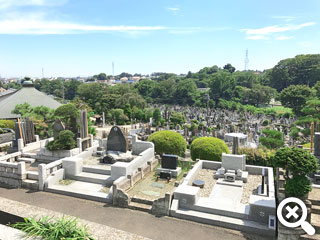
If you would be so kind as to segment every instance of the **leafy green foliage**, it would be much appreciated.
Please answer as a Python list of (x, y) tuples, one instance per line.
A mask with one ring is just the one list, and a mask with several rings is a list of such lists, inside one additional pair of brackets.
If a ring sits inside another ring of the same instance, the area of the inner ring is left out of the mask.
[(292, 85), (307, 85), (311, 87), (317, 83), (320, 79), (320, 54), (310, 54), (306, 55), (299, 55), (294, 58), (290, 58), (282, 60), (271, 70), (269, 82), (271, 87), (275, 88), (279, 91)]
[(221, 140), (217, 138), (211, 137), (200, 137), (193, 140), (191, 146), (191, 156), (193, 160), (197, 159), (210, 160), (217, 161), (221, 161), (222, 152), (223, 153), (229, 153), (229, 150), (226, 144)]
[(272, 166), (272, 159), (274, 155), (274, 151), (272, 150), (261, 148), (253, 148), (245, 147), (243, 148), (239, 148), (239, 154), (243, 154), (246, 155), (246, 164), (250, 165), (265, 166)]
[(149, 136), (148, 141), (153, 142), (155, 146), (155, 149), (156, 153), (160, 155), (165, 154), (173, 154), (181, 156), (183, 156), (185, 152), (186, 148), (186, 143), (183, 137), (178, 133), (172, 131), (166, 130), (162, 130), (164, 131), (159, 131), (154, 133)]
[(185, 117), (182, 113), (176, 112), (172, 112), (171, 116), (170, 117), (170, 121), (175, 125), (181, 125), (186, 122), (186, 118)]
[(68, 239), (76, 239), (91, 240), (95, 239), (89, 234), (87, 226), (80, 224), (76, 218), (67, 217), (63, 217), (59, 219), (55, 219), (45, 216), (38, 220), (35, 218), (24, 218), (25, 222), (19, 222), (12, 225), (13, 227), (21, 230), (27, 233), (27, 237), (40, 237), (47, 240)]
[(305, 176), (296, 176), (291, 179), (287, 179), (285, 184), (285, 188), (286, 196), (289, 197), (299, 197), (297, 198), (305, 197), (312, 189), (311, 183), (309, 179)]
[(0, 120), (0, 128), (7, 128), (15, 130), (15, 122), (12, 120)]
[(51, 151), (58, 150), (70, 150), (76, 147), (76, 143), (74, 139), (74, 134), (69, 130), (62, 130), (64, 131), (60, 131), (58, 137), (52, 141), (47, 144), (46, 148)]
[(259, 138), (259, 141), (261, 144), (269, 149), (274, 149), (284, 146), (283, 135), (281, 132), (275, 130), (265, 129), (262, 131), (265, 136)]
[(293, 147), (295, 148), (282, 148), (277, 150), (275, 155), (273, 159), (273, 165), (276, 167), (281, 167), (285, 169), (290, 171), (290, 173), (294, 176), (304, 176), (308, 174), (312, 173), (318, 170), (318, 159), (307, 151), (299, 148)]
[(156, 108), (153, 113), (153, 119), (156, 125), (158, 126), (160, 122), (162, 117), (161, 114), (160, 109), (158, 108)]
[(280, 94), (280, 100), (283, 106), (291, 108), (296, 115), (300, 115), (302, 114), (302, 110), (308, 100), (314, 97), (315, 93), (312, 89), (305, 85), (292, 85), (287, 88), (283, 89)]

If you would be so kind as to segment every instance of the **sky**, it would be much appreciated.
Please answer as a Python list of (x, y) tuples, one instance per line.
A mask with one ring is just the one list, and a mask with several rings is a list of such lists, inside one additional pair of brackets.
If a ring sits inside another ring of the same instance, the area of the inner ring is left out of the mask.
[(221, 67), (230, 62), (238, 70), (244, 70), (246, 50), (248, 48), (249, 70), (262, 70), (271, 68), (282, 59), (293, 57), (300, 54), (320, 54), (320, 0), (261, 0), (231, 0), (227, 1), (207, 0), (70, 0), (0, 0), (0, 77), (21, 77), (25, 76), (42, 77), (42, 68), (45, 77), (64, 77), (91, 76), (102, 72), (112, 75), (112, 62), (114, 62), (115, 75), (123, 72), (149, 74), (155, 72), (187, 73), (188, 71), (197, 72), (203, 67), (216, 65)]

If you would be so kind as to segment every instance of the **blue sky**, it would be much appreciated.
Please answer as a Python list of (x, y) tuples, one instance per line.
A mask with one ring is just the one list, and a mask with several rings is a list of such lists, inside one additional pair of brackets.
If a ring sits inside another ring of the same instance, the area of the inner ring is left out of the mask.
[(182, 1), (160, 0), (42, 0), (0, 0), (0, 73), (2, 77), (17, 77), (26, 75), (40, 77), (42, 67), (46, 77), (57, 76), (88, 76), (102, 72), (112, 74), (112, 61), (115, 61), (115, 75), (124, 72), (149, 74), (153, 72), (164, 72), (185, 73), (189, 70), (195, 72), (203, 67), (215, 65), (222, 67), (229, 62), (240, 70), (244, 69), (245, 50), (249, 50), (249, 69), (262, 70), (273, 67), (279, 60), (301, 54), (320, 53), (320, 0), (270, 0), (266, 1), (248, 0), (231, 0), (227, 1), (205, 0), (186, 0)]

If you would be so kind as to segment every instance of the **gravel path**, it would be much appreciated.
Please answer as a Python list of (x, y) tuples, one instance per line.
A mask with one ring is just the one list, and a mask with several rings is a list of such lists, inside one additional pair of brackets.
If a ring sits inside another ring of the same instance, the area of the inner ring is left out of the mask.
[(261, 183), (262, 179), (262, 176), (258, 175), (248, 175), (248, 179), (247, 183), (244, 183), (243, 188), (241, 203), (246, 204), (248, 204), (251, 195), (257, 195), (258, 193), (258, 187)]
[(192, 181), (197, 180), (203, 180), (205, 183), (204, 188), (200, 189), (200, 196), (203, 197), (209, 197), (210, 194), (216, 182), (216, 181), (213, 177), (216, 171), (217, 170), (205, 169), (201, 169), (196, 175), (193, 179)]

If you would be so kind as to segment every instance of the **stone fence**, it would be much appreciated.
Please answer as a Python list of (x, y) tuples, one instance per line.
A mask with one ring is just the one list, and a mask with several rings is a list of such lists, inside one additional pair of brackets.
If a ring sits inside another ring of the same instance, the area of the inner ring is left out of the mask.
[(25, 179), (26, 179), (26, 173), (25, 162), (20, 162), (16, 163), (10, 162), (1, 161), (0, 164), (0, 182), (10, 186), (17, 187), (21, 187), (22, 185), (22, 180)]
[(20, 158), (21, 156), (21, 152), (16, 152), (14, 153), (5, 155), (0, 157), (0, 162), (15, 162), (19, 156)]
[(8, 133), (0, 134), (0, 144), (5, 143), (12, 142), (10, 141), (14, 140), (14, 134), (10, 132)]

